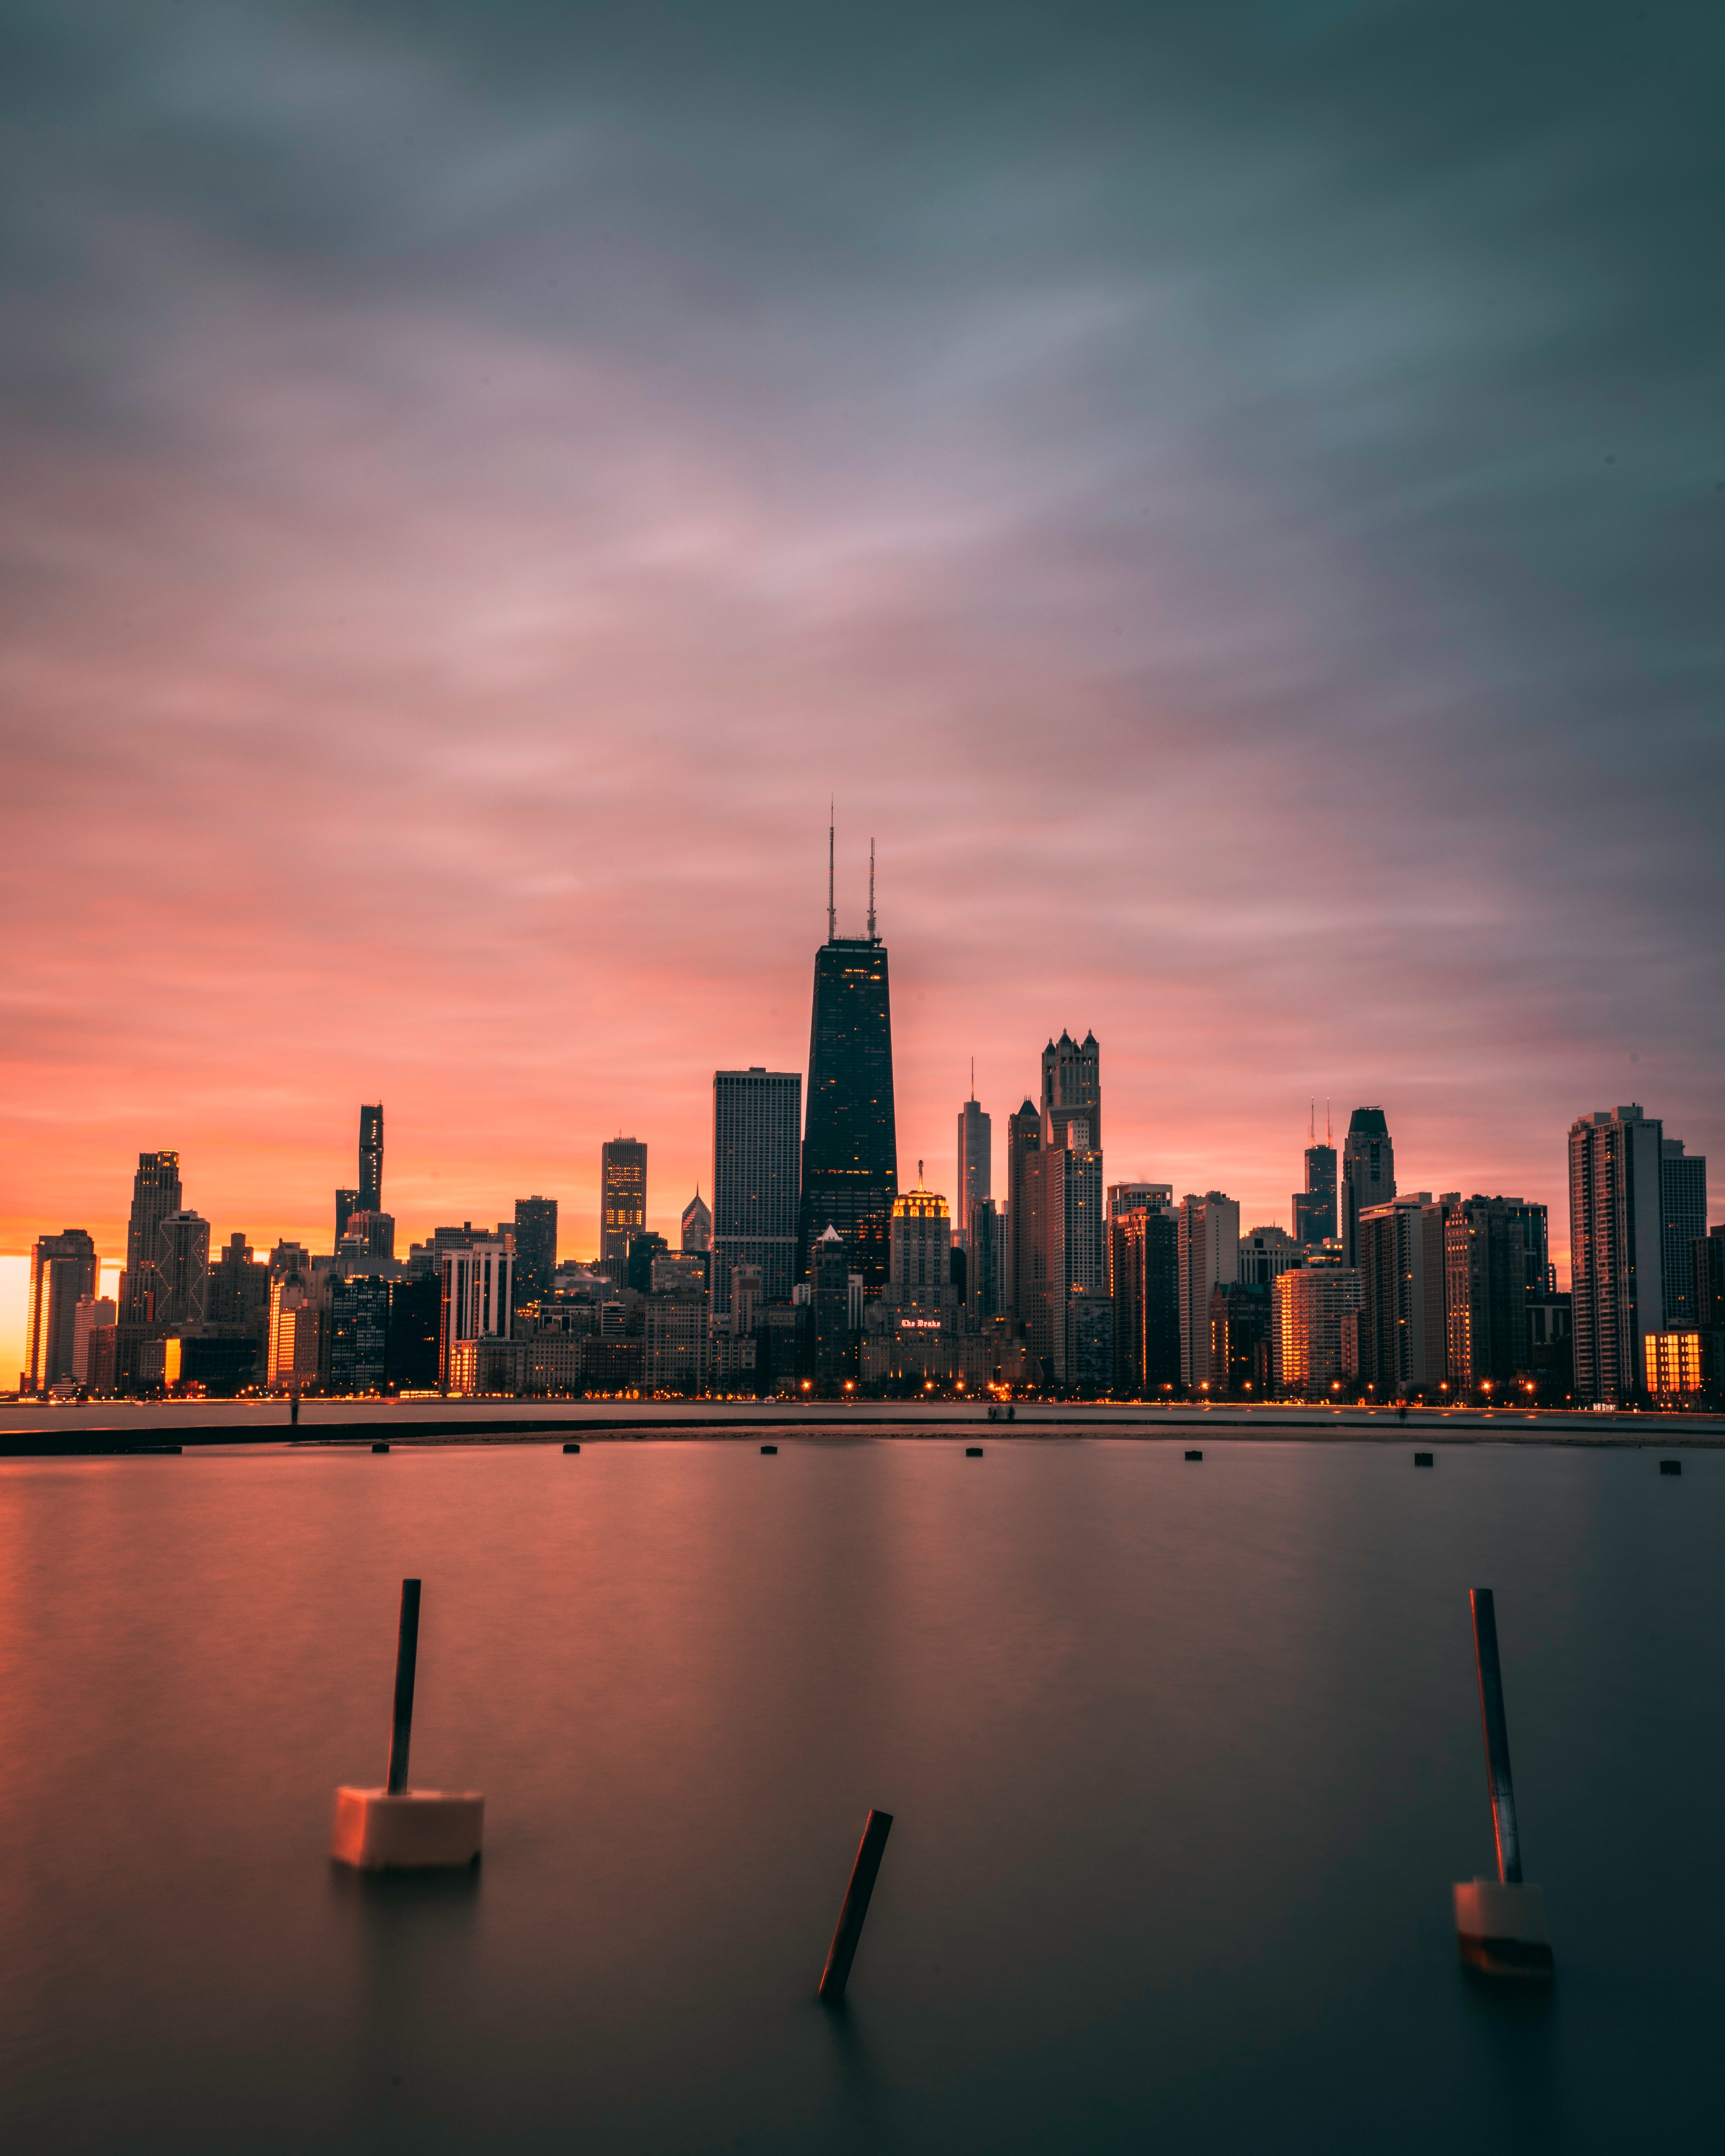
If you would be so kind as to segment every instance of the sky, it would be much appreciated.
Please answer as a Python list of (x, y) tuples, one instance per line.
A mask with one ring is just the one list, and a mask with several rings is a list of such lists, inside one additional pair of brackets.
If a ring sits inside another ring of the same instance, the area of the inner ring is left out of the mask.
[(824, 932), (827, 803), (835, 802), (840, 932), (861, 930), (870, 837), (892, 966), (901, 1169), (947, 1188), (969, 1070), (1000, 1132), (1062, 1026), (1101, 1043), (1106, 1172), (1231, 1193), (1247, 1221), (1287, 1220), (1311, 1103), (1385, 1107), (1401, 1185), (1544, 1199), (1565, 1254), (1564, 1131), (1576, 1114), (1636, 1100), (1696, 1150), (1725, 1155), (1720, 1095), (1725, 297), (1717, 273), (1725, 12), (1556, 4), (803, 7), (4, 0), (0, 143), (0, 777), (3, 782), (0, 1251), (77, 1224), (118, 1255), (137, 1152), (171, 1145), (215, 1235), (328, 1244), (363, 1100), (387, 1105), (386, 1198), (402, 1237), (557, 1195), (566, 1255), (593, 1249), (601, 1139), (648, 1140), (651, 1223), (669, 1232), (709, 1165), (715, 1067), (804, 1068), (813, 950)]

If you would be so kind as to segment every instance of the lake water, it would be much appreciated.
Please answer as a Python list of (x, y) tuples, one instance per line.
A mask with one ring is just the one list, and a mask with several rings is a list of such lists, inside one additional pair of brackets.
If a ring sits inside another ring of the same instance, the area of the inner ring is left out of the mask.
[[(635, 1444), (357, 1452), (251, 1450), (0, 1466), (0, 2138), (9, 2150), (1175, 2151), (1686, 2148), (1712, 2143), (1722, 1993), (1725, 1453), (1692, 1451), (1669, 1479), (1650, 1452), (1442, 1445), (1429, 1473), (1401, 1446), (1219, 1443), (1036, 1442), (968, 1430), (963, 1440)], [(485, 1862), (459, 1879), (358, 1881), (327, 1861), (332, 1789), (383, 1775), (400, 1578), (424, 1578), (413, 1782), (485, 1792)], [(1559, 1977), (1548, 1995), (1500, 1995), (1458, 1967), (1449, 1888), (1493, 1864), (1466, 1589), (1495, 1588), (1527, 1873), (1546, 1887)], [(896, 1817), (843, 2013), (812, 1997), (868, 1806)]]

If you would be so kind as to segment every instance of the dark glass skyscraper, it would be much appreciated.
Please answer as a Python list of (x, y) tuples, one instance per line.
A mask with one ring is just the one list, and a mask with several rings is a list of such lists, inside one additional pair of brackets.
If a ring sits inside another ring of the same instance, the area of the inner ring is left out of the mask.
[(716, 1070), (713, 1098), (713, 1199), (709, 1240), (711, 1306), (716, 1318), (733, 1312), (732, 1276), (740, 1266), (757, 1269), (757, 1295), (768, 1305), (788, 1302), (798, 1278), (802, 1087), (801, 1074), (776, 1072), (758, 1065), (745, 1070)]
[(358, 1147), (359, 1186), (357, 1209), (375, 1214), (382, 1210), (382, 1179), (383, 1153), (383, 1110), (382, 1103), (361, 1106)]
[(850, 1252), (850, 1269), (864, 1277), (865, 1295), (877, 1295), (889, 1282), (891, 1211), (897, 1194), (896, 1137), (887, 949), (873, 932), (863, 938), (830, 937), (816, 952), (798, 1235), (798, 1270), (806, 1277), (812, 1247), (830, 1224), (844, 1237)]
[(516, 1259), (513, 1287), (516, 1306), (537, 1302), (551, 1293), (557, 1260), (557, 1200), (535, 1195), (515, 1202), (514, 1225)]
[(1315, 1121), (1305, 1155), (1305, 1191), (1293, 1194), (1294, 1240), (1305, 1246), (1316, 1245), (1337, 1236), (1337, 1153), (1329, 1136), (1327, 1110), (1327, 1137), (1322, 1144), (1315, 1139)]
[(1360, 1214), (1369, 1207), (1387, 1204), (1396, 1196), (1393, 1147), (1381, 1106), (1361, 1106), (1353, 1110), (1342, 1156), (1339, 1189), (1339, 1226), (1345, 1265), (1358, 1265), (1358, 1224)]
[(177, 1151), (140, 1152), (128, 1229), (126, 1265), (121, 1278), (119, 1314), (121, 1323), (148, 1325), (154, 1320), (164, 1291), (158, 1267), (160, 1229), (167, 1216), (181, 1210), (182, 1190)]

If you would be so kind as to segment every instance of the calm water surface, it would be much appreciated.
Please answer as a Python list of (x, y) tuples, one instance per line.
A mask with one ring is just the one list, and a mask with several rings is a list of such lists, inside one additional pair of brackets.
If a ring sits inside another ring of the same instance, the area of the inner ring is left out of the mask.
[[(255, 1452), (0, 1466), (0, 2138), (11, 2150), (1550, 2150), (1714, 2146), (1722, 1976), (1725, 1455), (1688, 1454), (1676, 1481), (1647, 1453), (1456, 1447), (1416, 1473), (1410, 1447), (1221, 1443), (1190, 1466), (1176, 1443), (1003, 1441), (973, 1461), (957, 1441), (619, 1444), (556, 1449)], [(1457, 1969), (1448, 1889), (1492, 1864), (1466, 1589), (1495, 1587), (1527, 1871), (1546, 1887), (1560, 1974), (1548, 2001), (1496, 1997)], [(487, 1794), (484, 1866), (457, 1881), (358, 1881), (326, 1860), (333, 1786), (382, 1776), (400, 1577), (425, 1579), (413, 1781)], [(868, 1805), (897, 1819), (844, 2014), (811, 1998)]]

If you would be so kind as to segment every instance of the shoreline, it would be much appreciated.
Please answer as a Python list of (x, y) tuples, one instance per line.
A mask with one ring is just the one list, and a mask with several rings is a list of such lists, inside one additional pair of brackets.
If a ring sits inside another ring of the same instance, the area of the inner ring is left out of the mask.
[(1725, 1416), (1410, 1408), (1405, 1423), (1389, 1409), (1178, 1404), (1168, 1407), (1015, 1403), (1014, 1420), (989, 1421), (986, 1407), (952, 1402), (895, 1411), (892, 1404), (642, 1403), (637, 1413), (613, 1403), (542, 1404), (501, 1413), (495, 1404), (429, 1415), (403, 1411), (423, 1404), (304, 1403), (296, 1428), (284, 1402), (172, 1402), (0, 1409), (0, 1459), (125, 1455), (169, 1448), (249, 1445), (341, 1450), (384, 1441), (402, 1447), (588, 1442), (734, 1441), (793, 1433), (804, 1443), (879, 1440), (937, 1441), (942, 1436), (1067, 1441), (1115, 1438), (1143, 1443), (1189, 1441), (1200, 1430), (1219, 1442), (1509, 1444), (1629, 1450), (1725, 1448)]

